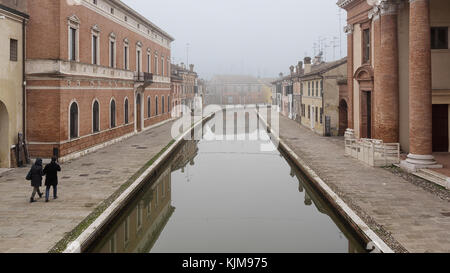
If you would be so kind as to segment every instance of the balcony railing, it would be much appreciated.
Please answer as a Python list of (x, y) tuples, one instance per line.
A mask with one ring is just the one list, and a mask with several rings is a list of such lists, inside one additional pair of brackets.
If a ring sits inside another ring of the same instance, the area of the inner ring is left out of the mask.
[(136, 72), (134, 76), (134, 79), (136, 82), (151, 83), (153, 82), (153, 75), (152, 73), (142, 72)]

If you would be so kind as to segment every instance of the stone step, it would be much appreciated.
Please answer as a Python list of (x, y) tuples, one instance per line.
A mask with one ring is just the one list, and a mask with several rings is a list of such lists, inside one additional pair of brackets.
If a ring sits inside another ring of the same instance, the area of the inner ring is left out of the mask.
[(415, 174), (414, 175), (424, 179), (431, 182), (439, 185), (447, 189), (450, 189), (450, 185), (449, 181), (446, 176), (433, 171), (428, 169), (422, 169), (412, 174)]

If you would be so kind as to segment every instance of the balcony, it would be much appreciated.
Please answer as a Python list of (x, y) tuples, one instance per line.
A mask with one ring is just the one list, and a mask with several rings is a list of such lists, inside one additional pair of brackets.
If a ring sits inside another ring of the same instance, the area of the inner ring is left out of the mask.
[(153, 83), (153, 75), (152, 73), (142, 72), (135, 72), (134, 77), (134, 81), (137, 83), (142, 83), (142, 87), (145, 88)]

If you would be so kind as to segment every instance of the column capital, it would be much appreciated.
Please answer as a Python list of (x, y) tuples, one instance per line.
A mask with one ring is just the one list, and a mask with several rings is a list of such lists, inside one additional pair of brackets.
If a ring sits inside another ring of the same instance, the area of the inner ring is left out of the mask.
[(354, 26), (350, 24), (344, 27), (344, 32), (349, 35), (352, 34), (353, 34)]
[(368, 13), (369, 18), (375, 20), (379, 19), (379, 16), (386, 15), (390, 15), (397, 14), (398, 8), (399, 5), (401, 1), (399, 0), (367, 0), (368, 4), (374, 8)]

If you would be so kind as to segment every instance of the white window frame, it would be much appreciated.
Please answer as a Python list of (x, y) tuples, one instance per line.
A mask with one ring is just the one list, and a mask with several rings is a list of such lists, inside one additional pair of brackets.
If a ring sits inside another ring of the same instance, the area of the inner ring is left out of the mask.
[[(108, 48), (109, 54), (108, 58), (109, 66), (113, 68), (116, 68), (117, 66), (117, 46), (116, 35), (113, 33), (112, 32), (109, 36), (109, 41)], [(114, 56), (113, 54), (114, 59), (114, 63), (111, 63), (111, 45), (112, 41), (114, 44)]]
[[(130, 50), (129, 43), (127, 38), (125, 38), (124, 41), (123, 51), (124, 63), (124, 70), (129, 70), (129, 68), (130, 58), (129, 60)], [(126, 52), (125, 50), (126, 48)]]
[(142, 67), (142, 59), (143, 61), (142, 54), (142, 44), (141, 42), (137, 42), (136, 45), (136, 72), (143, 72)]
[(100, 57), (100, 30), (98, 26), (96, 25), (94, 25), (91, 30), (91, 61), (93, 65), (94, 63), (94, 48), (93, 37), (96, 37), (97, 44), (96, 49), (96, 56), (95, 65), (101, 65), (100, 62), (101, 58)]
[(75, 29), (76, 33), (75, 50), (75, 61), (78, 62), (80, 61), (79, 52), (79, 42), (80, 22), (79, 18), (75, 15), (73, 15), (68, 18), (68, 45), (68, 60), (71, 61), (71, 45), (72, 47), (71, 38), (71, 28)]
[[(109, 107), (108, 105), (109, 109), (109, 127), (110, 129), (114, 129), (117, 128), (117, 101), (113, 96), (110, 100)], [(111, 104), (113, 100), (115, 103), (115, 108), (114, 119), (115, 123), (114, 125), (116, 126), (112, 127), (111, 124)]]

